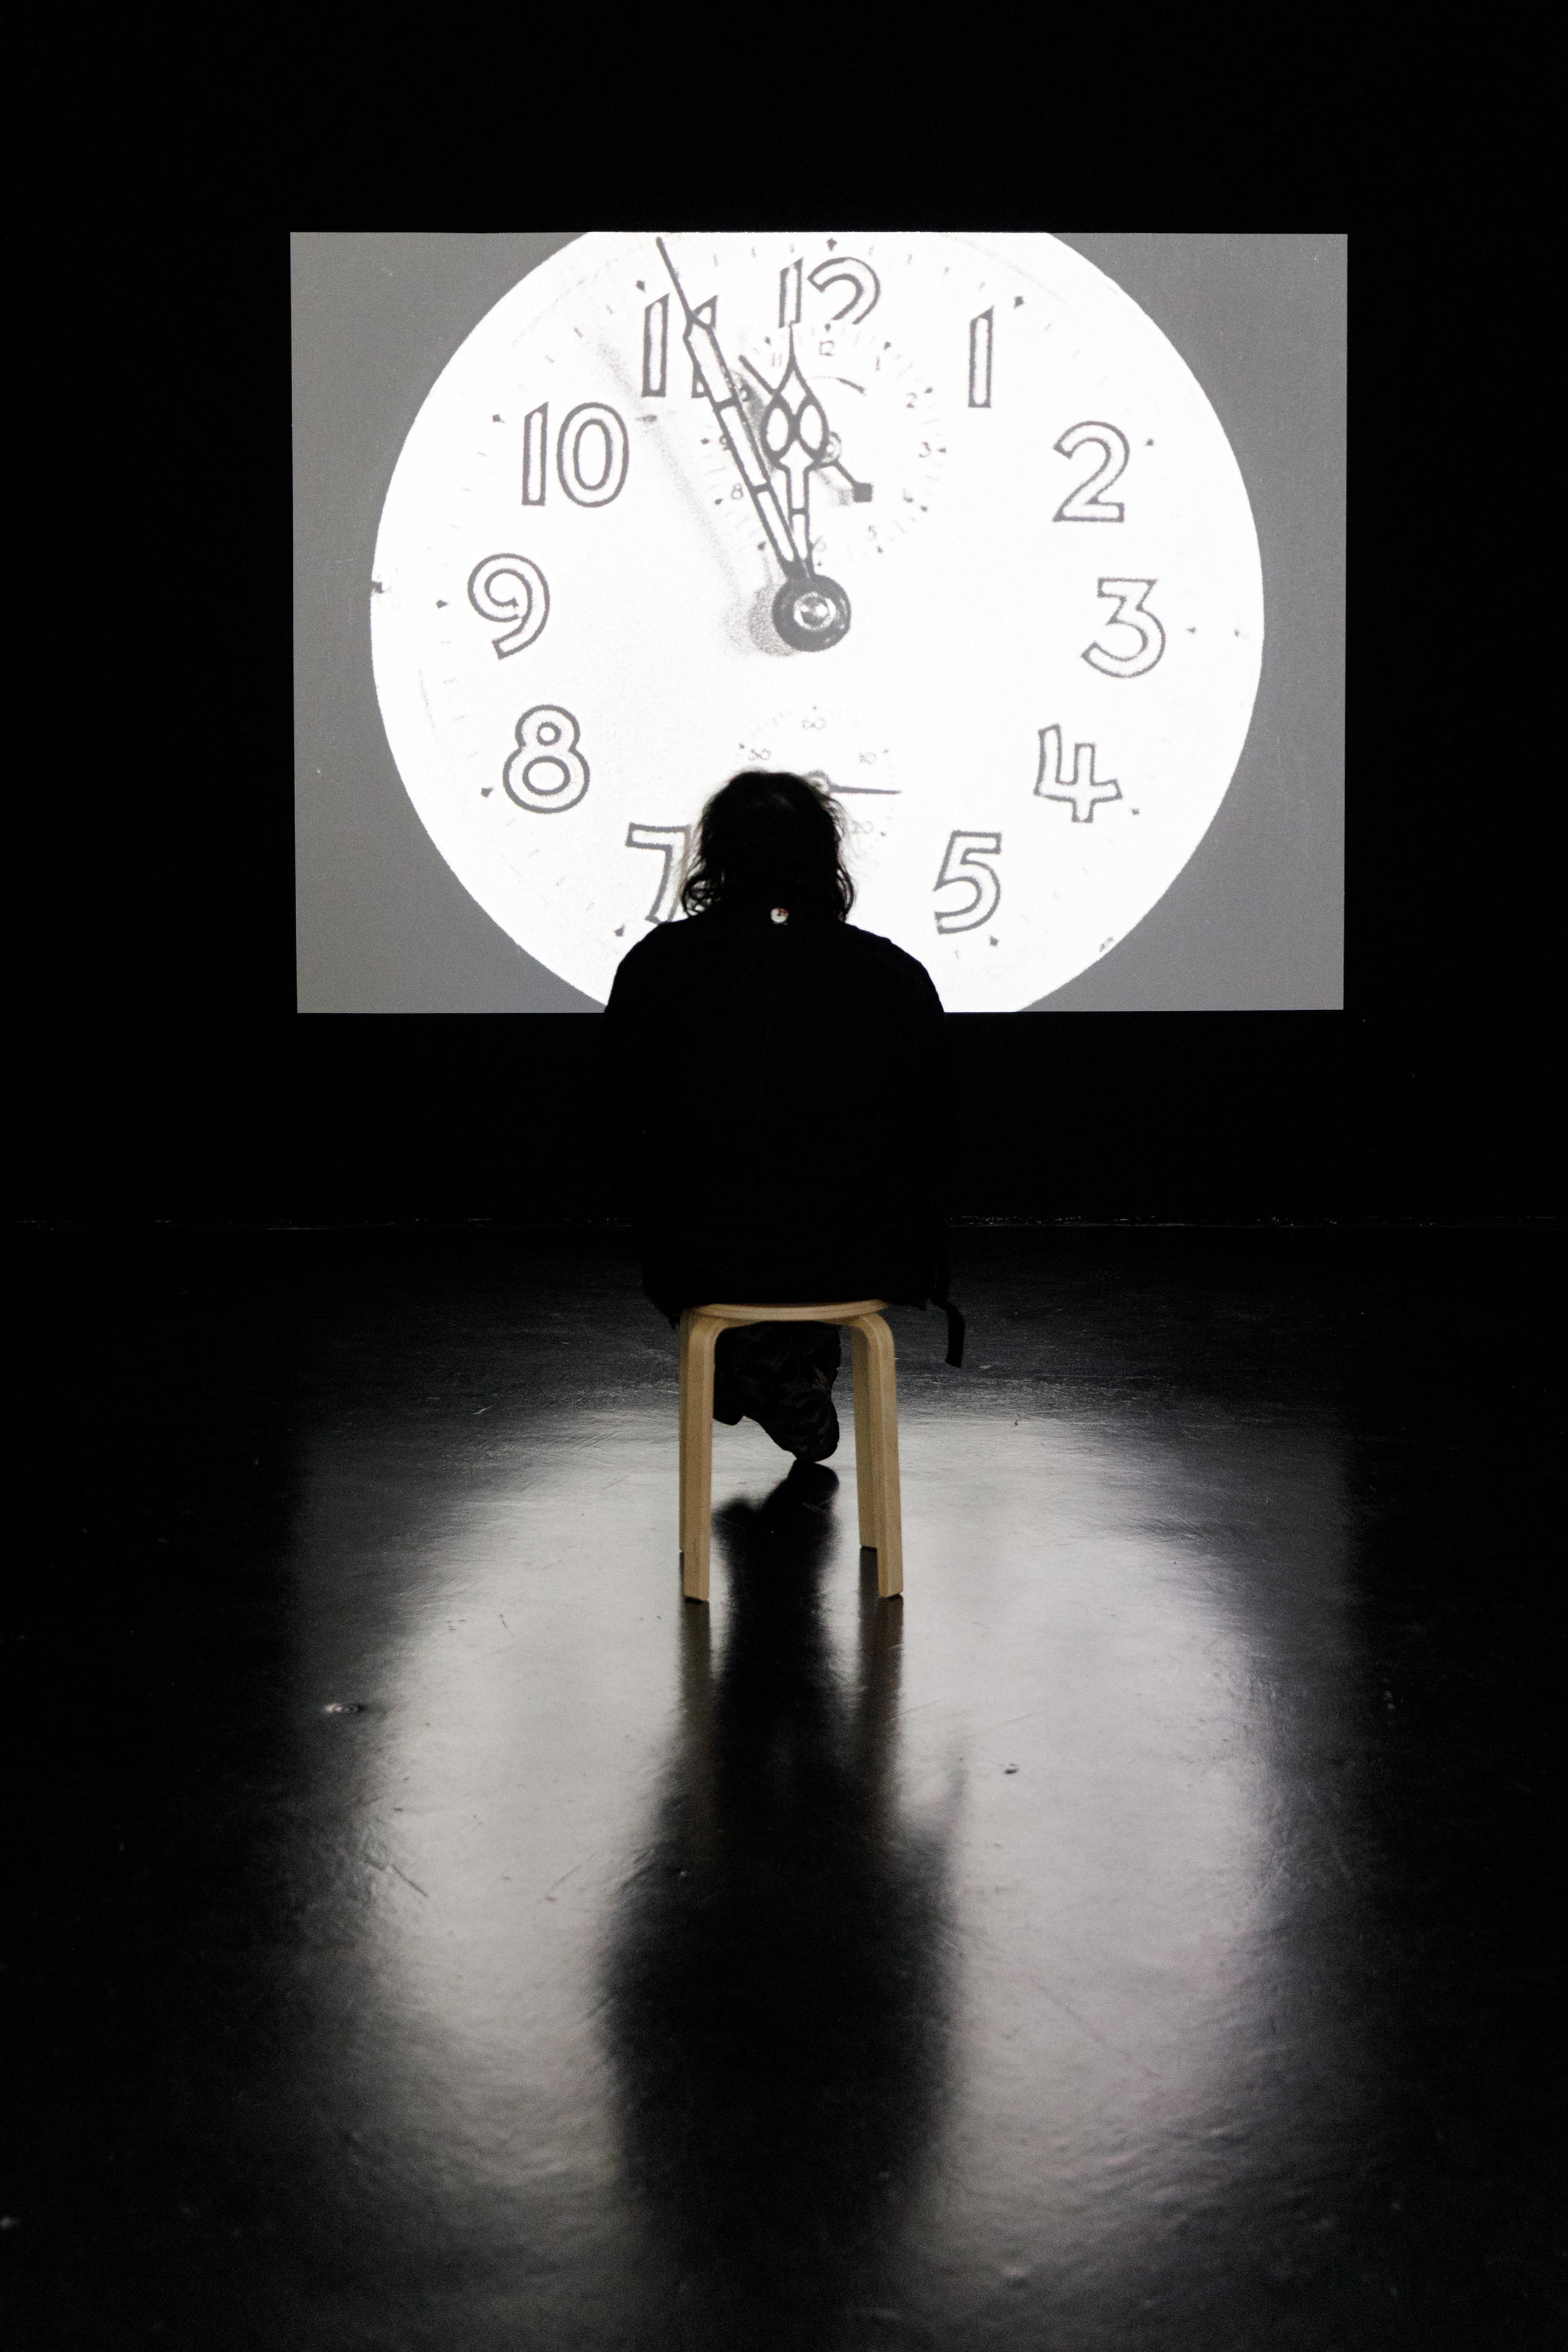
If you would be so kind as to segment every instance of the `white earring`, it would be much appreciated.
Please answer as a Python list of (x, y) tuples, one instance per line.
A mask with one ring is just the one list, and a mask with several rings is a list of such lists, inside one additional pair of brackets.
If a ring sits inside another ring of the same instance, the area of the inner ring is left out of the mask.
[(789, 920), (788, 910), (781, 907), (772, 908), (770, 919), (776, 924), (783, 924)]

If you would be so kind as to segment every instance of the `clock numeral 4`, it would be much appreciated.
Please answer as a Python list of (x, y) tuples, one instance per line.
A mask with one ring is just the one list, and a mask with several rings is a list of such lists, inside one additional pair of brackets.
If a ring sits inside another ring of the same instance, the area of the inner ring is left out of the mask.
[(1070, 426), (1052, 446), (1058, 453), (1069, 457), (1085, 444), (1100, 448), (1103, 463), (1071, 490), (1052, 519), (1056, 521), (1096, 523), (1120, 523), (1125, 519), (1123, 502), (1105, 500), (1101, 494), (1118, 479), (1128, 465), (1130, 451), (1126, 438), (1113, 425), (1086, 420)]
[(578, 749), (580, 728), (574, 715), (561, 707), (544, 704), (532, 707), (516, 722), (516, 749), (504, 764), (502, 779), (507, 795), (517, 807), (541, 814), (559, 813), (579, 804), (589, 788), (590, 768)]
[(950, 836), (934, 887), (937, 891), (954, 883), (966, 886), (974, 893), (967, 903), (948, 912), (937, 911), (935, 918), (938, 932), (945, 935), (976, 929), (993, 917), (1000, 901), (1001, 888), (998, 876), (988, 860), (999, 856), (1002, 845), (1000, 833), (955, 830)]
[(1062, 736), (1059, 723), (1040, 729), (1040, 766), (1034, 791), (1036, 796), (1071, 803), (1073, 823), (1092, 822), (1096, 805), (1122, 798), (1120, 784), (1115, 779), (1096, 780), (1095, 772), (1096, 745), (1081, 742), (1074, 744), (1071, 779), (1064, 778), (1062, 767)]
[(1151, 670), (1159, 661), (1166, 646), (1163, 624), (1145, 607), (1145, 599), (1156, 584), (1153, 580), (1101, 577), (1096, 590), (1100, 597), (1115, 601), (1118, 609), (1105, 626), (1131, 631), (1138, 638), (1136, 650), (1120, 653), (1096, 640), (1084, 649), (1081, 657), (1103, 676), (1123, 679), (1135, 677)]
[[(623, 487), (629, 464), (629, 438), (623, 420), (613, 407), (594, 401), (574, 406), (563, 422), (557, 439), (556, 469), (560, 487), (571, 502), (583, 507), (601, 507), (614, 499)], [(525, 418), (522, 496), (524, 506), (544, 506), (547, 498), (548, 402), (530, 411)]]
[(673, 920), (678, 910), (678, 893), (681, 875), (689, 846), (690, 828), (685, 825), (659, 826), (631, 824), (628, 827), (625, 845), (630, 848), (660, 851), (664, 860), (657, 890), (644, 919), (654, 924)]
[(510, 624), (492, 643), (497, 658), (505, 658), (533, 643), (544, 628), (550, 609), (547, 580), (538, 565), (526, 557), (506, 552), (484, 558), (470, 575), (467, 592), (471, 606), (486, 621)]

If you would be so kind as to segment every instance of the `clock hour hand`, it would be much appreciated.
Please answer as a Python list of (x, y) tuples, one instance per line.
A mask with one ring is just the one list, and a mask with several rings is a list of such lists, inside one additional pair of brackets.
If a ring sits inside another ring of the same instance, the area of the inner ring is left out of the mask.
[(683, 309), (685, 321), (684, 340), (725, 443), (785, 578), (772, 604), (773, 623), (785, 641), (799, 650), (819, 650), (841, 640), (850, 627), (850, 602), (841, 586), (813, 572), (807, 546), (800, 545), (773, 487), (770, 468), (758, 448), (737, 387), (713, 329), (696, 315), (688, 302), (662, 238), (654, 239)]

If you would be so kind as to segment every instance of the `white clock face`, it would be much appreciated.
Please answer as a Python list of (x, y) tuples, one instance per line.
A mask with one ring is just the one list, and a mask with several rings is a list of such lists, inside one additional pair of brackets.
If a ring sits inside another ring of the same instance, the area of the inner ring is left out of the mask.
[(1164, 894), (1210, 825), (1239, 759), (1259, 680), (1263, 626), (1260, 554), (1246, 491), (1221, 425), (1191, 373), (1146, 315), (1092, 265), (1050, 236), (844, 235), (586, 235), (529, 273), (481, 322), (446, 365), (412, 427), (388, 489), (376, 550), (371, 630), (379, 704), (400, 774), (433, 840), (474, 898), (529, 955), (601, 1003), (628, 947), (677, 911), (680, 861), (705, 799), (742, 767), (789, 770), (823, 778), (845, 809), (857, 925), (893, 939), (925, 963), (950, 1011), (1024, 1008), (1101, 958)]

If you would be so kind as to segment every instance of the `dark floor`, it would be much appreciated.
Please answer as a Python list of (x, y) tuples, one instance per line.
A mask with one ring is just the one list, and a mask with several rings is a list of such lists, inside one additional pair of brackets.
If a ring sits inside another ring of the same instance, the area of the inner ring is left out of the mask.
[(682, 1604), (676, 1573), (675, 1341), (641, 1298), (622, 1235), (29, 1236), (37, 1327), (19, 1342), (33, 1418), (15, 1477), (34, 1522), (7, 1603), (7, 1646), (34, 1730), (11, 1800), (38, 1853), (8, 1969), (11, 2056), (22, 2055), (0, 2254), (13, 2273), (10, 2344), (306, 2352), (749, 2351), (1276, 2352), (1532, 2346), (1552, 2336), (1558, 1988), (1547, 1972), (1556, 1746), (1557, 1430), (1536, 1389), (1555, 1241), (1541, 1233), (969, 1232), (957, 1238), (970, 1360), (951, 1372), (936, 1317), (898, 1311), (906, 1594), (879, 1606), (855, 1547), (852, 1433), (834, 1460), (843, 1490), (819, 1511), (777, 1493), (786, 1461), (751, 1424), (716, 1432), (714, 1606)]

